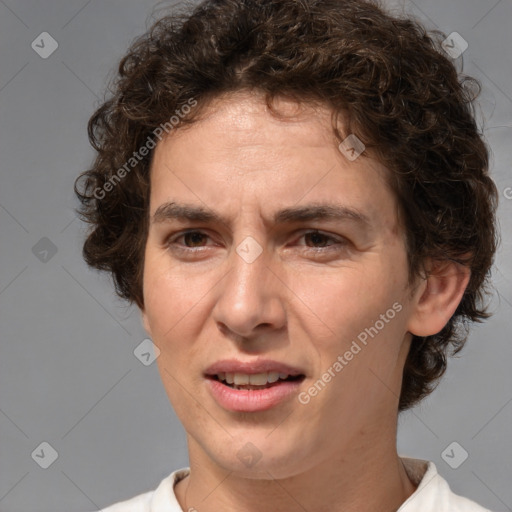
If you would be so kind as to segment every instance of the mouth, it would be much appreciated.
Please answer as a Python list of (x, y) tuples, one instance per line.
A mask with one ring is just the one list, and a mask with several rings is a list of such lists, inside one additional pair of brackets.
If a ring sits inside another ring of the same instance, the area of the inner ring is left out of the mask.
[(301, 382), (305, 379), (305, 374), (291, 375), (286, 373), (270, 372), (259, 373), (255, 374), (237, 373), (220, 372), (213, 375), (208, 375), (205, 377), (216, 381), (232, 389), (239, 390), (259, 390), (266, 389), (280, 385), (284, 382)]
[(229, 411), (240, 412), (259, 412), (271, 409), (290, 401), (300, 390), (301, 383), (306, 379), (306, 374), (302, 370), (280, 362), (269, 360), (256, 360), (243, 362), (235, 359), (219, 361), (208, 368), (204, 375), (209, 391), (216, 402), (223, 408)]

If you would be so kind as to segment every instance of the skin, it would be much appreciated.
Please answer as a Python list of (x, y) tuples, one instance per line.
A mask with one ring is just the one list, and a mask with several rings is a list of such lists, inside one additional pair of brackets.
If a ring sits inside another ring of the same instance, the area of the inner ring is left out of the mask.
[[(413, 334), (424, 335), (438, 333), (454, 312), (469, 278), (468, 272), (451, 264), (432, 266), (432, 276), (409, 284), (404, 233), (398, 221), (396, 200), (385, 179), (388, 170), (376, 160), (362, 156), (351, 162), (339, 151), (331, 129), (329, 109), (280, 99), (275, 104), (286, 119), (275, 118), (266, 108), (261, 95), (239, 91), (213, 100), (198, 123), (173, 132), (156, 147), (151, 170), (150, 216), (166, 201), (202, 206), (227, 218), (225, 222), (182, 222), (175, 219), (150, 223), (144, 263), (144, 326), (161, 353), (157, 361), (166, 392), (187, 433), (191, 475), (177, 484), (175, 491), (182, 509), (202, 512), (233, 511), (395, 511), (415, 490), (396, 452), (397, 415), (403, 367)], [(269, 358), (300, 368), (306, 376), (300, 391), (308, 390), (361, 333), (397, 302), (402, 308), (334, 378), (305, 405), (295, 397), (265, 412), (236, 412), (224, 410), (210, 394), (203, 373), (208, 366), (222, 358), (244, 359)], [(338, 204), (367, 216), (366, 224), (347, 219), (273, 224), (276, 210), (313, 203)], [(249, 264), (235, 252), (238, 245), (250, 235), (264, 250), (256, 260)], [(248, 468), (236, 455), (250, 441), (262, 456), (256, 464)], [(180, 237), (189, 228), (205, 234)], [(311, 230), (318, 230), (323, 236), (311, 237)]]

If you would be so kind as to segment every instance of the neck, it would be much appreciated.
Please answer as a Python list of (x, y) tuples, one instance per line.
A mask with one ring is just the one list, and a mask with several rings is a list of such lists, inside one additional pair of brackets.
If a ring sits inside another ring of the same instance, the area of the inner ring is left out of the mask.
[(189, 437), (190, 475), (176, 485), (175, 490), (178, 501), (184, 511), (217, 512), (221, 510), (227, 512), (271, 510), (275, 512), (305, 511), (312, 512), (368, 512), (378, 510), (382, 512), (395, 512), (414, 491), (416, 487), (410, 480), (396, 451), (396, 422), (393, 436), (391, 431), (383, 432), (381, 424), (376, 426), (377, 439), (368, 432), (362, 434), (347, 447), (343, 447), (336, 455), (331, 454), (319, 464), (283, 478), (272, 478), (272, 470), (264, 471), (262, 478), (247, 478), (221, 467), (209, 458), (193, 440)]

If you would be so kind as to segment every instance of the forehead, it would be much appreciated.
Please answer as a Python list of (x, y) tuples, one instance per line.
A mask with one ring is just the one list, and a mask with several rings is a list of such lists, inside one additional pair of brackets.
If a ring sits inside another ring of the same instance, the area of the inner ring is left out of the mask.
[[(264, 97), (245, 92), (237, 92), (214, 99), (201, 113), (198, 121), (174, 132), (156, 146), (151, 171), (151, 215), (164, 202), (176, 196), (207, 207), (214, 204), (225, 209), (238, 205), (238, 209), (258, 204), (263, 208), (279, 205), (284, 208), (303, 201), (312, 202), (328, 201), (332, 204), (343, 202), (343, 206), (369, 216), (381, 216), (384, 208), (392, 218), (395, 210), (393, 195), (387, 185), (387, 169), (374, 159), (362, 156), (351, 162), (340, 152), (331, 122), (332, 112), (326, 106), (310, 103), (299, 104), (292, 100), (280, 98), (273, 103), (278, 115), (269, 112)], [(367, 200), (372, 192), (373, 200)]]
[[(263, 94), (257, 92), (238, 91), (221, 95), (213, 99), (202, 109), (199, 122), (193, 125), (201, 135), (221, 135), (226, 145), (226, 149), (234, 149), (234, 145), (240, 148), (256, 147), (263, 145), (269, 147), (273, 146), (285, 152), (288, 148), (302, 147), (306, 141), (309, 147), (323, 147), (329, 144), (336, 144), (336, 139), (330, 126), (331, 110), (319, 103), (305, 102), (300, 103), (285, 97), (276, 97), (272, 102), (273, 109), (272, 113), (267, 106)], [(189, 128), (181, 129), (176, 130), (168, 139), (177, 139), (185, 135)], [(205, 137), (204, 142), (207, 146), (209, 137)]]

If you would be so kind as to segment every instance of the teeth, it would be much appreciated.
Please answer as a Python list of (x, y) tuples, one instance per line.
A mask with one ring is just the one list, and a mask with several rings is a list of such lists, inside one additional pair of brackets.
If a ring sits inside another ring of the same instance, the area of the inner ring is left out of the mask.
[(277, 381), (278, 380), (279, 380), (280, 375), (285, 375), (285, 377), (283, 377), (283, 379), (287, 377), (287, 375), (285, 374), (280, 374), (276, 372), (269, 372), (267, 378), (267, 382), (272, 383)]
[(263, 373), (259, 374), (256, 374), (248, 375), (248, 380), (250, 385), (263, 385), (267, 384), (267, 375)]
[(234, 373), (234, 384), (238, 386), (239, 385), (245, 385), (249, 384), (249, 375), (247, 374)]
[(286, 379), (289, 374), (274, 372), (268, 372), (256, 374), (228, 373), (221, 372), (217, 374), (217, 378), (222, 381), (226, 381), (228, 384), (241, 385), (265, 385), (268, 383), (272, 383), (276, 382), (280, 379)]

